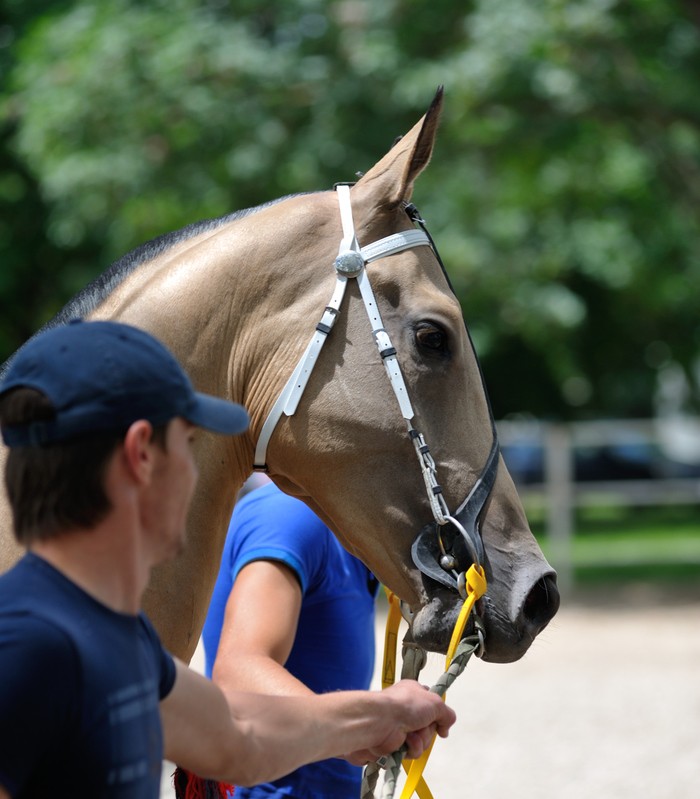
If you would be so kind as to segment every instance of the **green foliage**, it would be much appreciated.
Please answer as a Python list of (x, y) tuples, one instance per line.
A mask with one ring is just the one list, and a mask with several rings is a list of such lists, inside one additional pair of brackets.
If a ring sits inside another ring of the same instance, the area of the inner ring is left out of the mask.
[(696, 88), (700, 65), (700, 33), (691, 3), (611, 0), (478, 0), (471, 2), (408, 0), (268, 0), (170, 0), (77, 0), (58, 3), (8, 3), (8, 24), (0, 32), (0, 64), (9, 70), (0, 93), (0, 196), (1, 296), (0, 346), (6, 355), (76, 290), (126, 250), (165, 231), (290, 193), (326, 188), (369, 167), (425, 110), (438, 84), (446, 85), (446, 110), (433, 162), (418, 184), (415, 198), (447, 263), (483, 361), (497, 416), (520, 412), (559, 417), (650, 414), (658, 369), (678, 361), (691, 378), (700, 343), (696, 296), (700, 295), (700, 100)]

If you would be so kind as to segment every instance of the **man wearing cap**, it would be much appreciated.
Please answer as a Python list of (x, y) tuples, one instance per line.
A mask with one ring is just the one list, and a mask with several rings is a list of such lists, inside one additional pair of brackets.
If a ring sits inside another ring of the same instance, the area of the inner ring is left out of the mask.
[(196, 392), (175, 359), (160, 343), (142, 330), (112, 322), (79, 322), (47, 330), (28, 342), (13, 358), (0, 385), (0, 427), (9, 450), (5, 479), (13, 515), (15, 536), (28, 552), (0, 581), (0, 798), (157, 799), (163, 756), (204, 777), (245, 785), (276, 778), (312, 760), (343, 755), (360, 764), (397, 748), (406, 740), (411, 757), (419, 756), (436, 731), (445, 736), (455, 717), (437, 696), (406, 680), (383, 692), (351, 691), (302, 698), (231, 694), (227, 701), (217, 687), (166, 652), (139, 605), (153, 567), (177, 554), (184, 541), (186, 516), (197, 476), (190, 444), (196, 426), (229, 436), (244, 431), (248, 417), (241, 406)]

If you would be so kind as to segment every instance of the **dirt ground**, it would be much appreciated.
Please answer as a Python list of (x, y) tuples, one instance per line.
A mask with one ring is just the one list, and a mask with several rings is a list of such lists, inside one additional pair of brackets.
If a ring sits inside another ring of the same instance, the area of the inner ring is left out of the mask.
[[(580, 594), (570, 598), (524, 658), (515, 664), (495, 665), (473, 660), (449, 691), (447, 701), (457, 710), (458, 720), (449, 738), (437, 741), (424, 775), (436, 799), (461, 799), (468, 797), (499, 799), (696, 799), (700, 796), (700, 585), (680, 593), (633, 585), (623, 591)], [(433, 654), (421, 680), (431, 685), (439, 674), (445, 660)], [(172, 798), (167, 776), (173, 769), (166, 763), (162, 798)], [(377, 629), (380, 658), (384, 616), (380, 610)]]

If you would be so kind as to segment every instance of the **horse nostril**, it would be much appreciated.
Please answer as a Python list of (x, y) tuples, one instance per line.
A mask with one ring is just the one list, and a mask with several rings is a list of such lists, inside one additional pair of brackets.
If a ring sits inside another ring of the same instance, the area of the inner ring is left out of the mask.
[(539, 632), (544, 628), (557, 612), (560, 602), (560, 595), (556, 583), (556, 574), (549, 574), (539, 580), (533, 587), (526, 598), (523, 607), (523, 614), (526, 620)]

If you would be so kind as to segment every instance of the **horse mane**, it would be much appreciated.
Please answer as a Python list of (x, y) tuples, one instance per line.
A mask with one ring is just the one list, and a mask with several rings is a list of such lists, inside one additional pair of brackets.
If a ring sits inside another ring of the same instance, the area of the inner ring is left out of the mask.
[[(37, 331), (36, 335), (48, 329), (67, 323), (72, 319), (83, 318), (93, 311), (107, 297), (137, 268), (152, 261), (172, 247), (197, 235), (216, 229), (234, 221), (241, 219), (299, 194), (290, 194), (253, 207), (236, 211), (220, 217), (207, 219), (192, 223), (180, 229), (163, 234), (137, 247), (120, 258), (78, 292), (57, 314)], [(14, 353), (0, 367), (0, 379), (3, 378), (14, 356)]]

